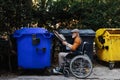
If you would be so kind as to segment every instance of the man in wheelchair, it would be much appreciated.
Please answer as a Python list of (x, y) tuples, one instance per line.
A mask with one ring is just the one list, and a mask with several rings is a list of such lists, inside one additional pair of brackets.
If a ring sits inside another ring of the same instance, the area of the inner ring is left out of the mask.
[[(60, 52), (58, 57), (59, 61), (59, 67), (55, 67), (57, 68), (53, 69), (53, 73), (61, 74), (65, 74), (63, 75), (67, 77), (71, 74), (70, 73), (74, 76), (78, 78), (84, 78), (88, 77), (91, 73), (93, 68), (92, 63), (90, 59), (86, 54), (89, 53), (86, 49), (86, 47), (85, 47), (88, 42), (83, 42), (83, 45), (82, 42), (82, 41), (79, 35), (79, 31), (78, 29), (74, 29), (70, 32), (72, 33), (72, 37), (74, 40), (73, 44), (70, 44), (64, 40), (61, 40), (63, 44), (64, 45), (70, 48), (71, 51), (69, 52)], [(82, 50), (81, 50), (80, 46), (82, 47)], [(82, 44), (82, 46), (81, 45)]]
[[(63, 64), (65, 60), (64, 59), (65, 57), (69, 57), (69, 59), (72, 54), (73, 54), (73, 55), (79, 52), (80, 50), (79, 51), (79, 46), (80, 46), (82, 41), (79, 35), (79, 30), (78, 29), (74, 29), (70, 32), (72, 33), (72, 37), (74, 40), (73, 44), (71, 44), (66, 41), (62, 41), (62, 44), (69, 48), (70, 48), (71, 52), (60, 52), (58, 57), (59, 63), (59, 67), (58, 67), (55, 69), (53, 69), (54, 74), (55, 73), (60, 73), (62, 71), (61, 66), (63, 66)], [(69, 56), (69, 54), (70, 54), (70, 55)]]

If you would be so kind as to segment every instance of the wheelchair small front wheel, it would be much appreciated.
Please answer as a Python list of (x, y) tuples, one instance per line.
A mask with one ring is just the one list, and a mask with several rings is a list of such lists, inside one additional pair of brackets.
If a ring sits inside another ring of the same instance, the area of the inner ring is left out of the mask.
[(64, 70), (63, 69), (63, 73), (65, 77), (69, 77), (70, 75), (70, 73), (68, 69)]
[(90, 58), (84, 55), (80, 55), (75, 57), (71, 60), (70, 66), (70, 70), (73, 75), (78, 78), (85, 78), (89, 76), (92, 72), (93, 66), (92, 67), (92, 63), (90, 59)]

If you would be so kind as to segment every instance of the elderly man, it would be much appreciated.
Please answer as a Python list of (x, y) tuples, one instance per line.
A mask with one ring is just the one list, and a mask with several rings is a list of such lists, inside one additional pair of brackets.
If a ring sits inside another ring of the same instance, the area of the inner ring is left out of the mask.
[(81, 43), (82, 42), (80, 37), (79, 34), (79, 30), (78, 29), (74, 29), (70, 32), (72, 33), (72, 37), (74, 40), (73, 44), (71, 44), (66, 41), (62, 41), (62, 44), (70, 48), (71, 52), (60, 52), (59, 54), (59, 58), (58, 56), (59, 60), (59, 70), (58, 68), (53, 70), (53, 72), (57, 73), (58, 71), (59, 73), (60, 68), (64, 62), (64, 57), (65, 57), (69, 54), (73, 54), (78, 52), (79, 51), (79, 47)]

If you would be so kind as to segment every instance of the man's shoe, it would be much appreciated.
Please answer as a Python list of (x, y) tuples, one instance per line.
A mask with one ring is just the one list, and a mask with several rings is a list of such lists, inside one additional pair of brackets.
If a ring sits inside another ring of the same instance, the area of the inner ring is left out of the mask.
[(53, 73), (56, 74), (62, 74), (62, 72), (59, 72), (61, 71), (57, 68), (55, 69), (53, 69)]

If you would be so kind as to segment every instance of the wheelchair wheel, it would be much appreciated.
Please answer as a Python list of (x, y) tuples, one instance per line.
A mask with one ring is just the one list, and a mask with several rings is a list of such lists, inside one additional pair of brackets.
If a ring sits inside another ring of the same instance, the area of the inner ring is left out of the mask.
[(70, 66), (70, 70), (72, 74), (73, 75), (78, 78), (84, 78), (88, 77), (91, 73), (93, 68), (92, 63), (89, 57), (88, 57), (84, 55), (80, 55), (75, 57), (71, 60)]
[(66, 70), (63, 70), (63, 73), (65, 77), (69, 77), (70, 73), (68, 69), (64, 69)]

